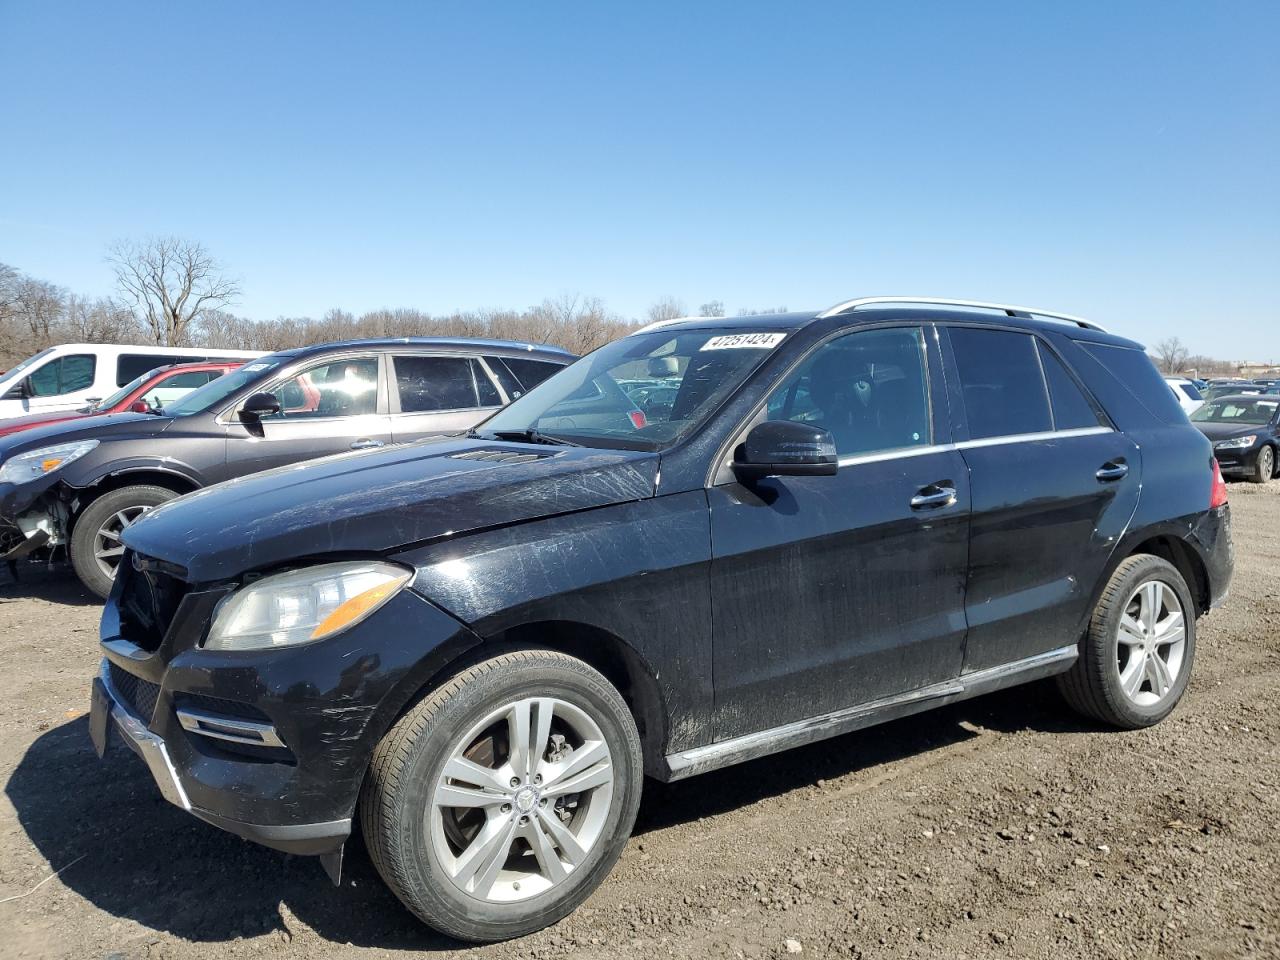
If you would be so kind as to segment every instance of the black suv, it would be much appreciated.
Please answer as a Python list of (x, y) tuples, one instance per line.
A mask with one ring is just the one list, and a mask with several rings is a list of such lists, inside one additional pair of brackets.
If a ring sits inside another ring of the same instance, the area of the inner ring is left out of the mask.
[(575, 358), (563, 349), (512, 342), (446, 338), (333, 342), (260, 357), (161, 409), (78, 420), (0, 438), (0, 559), (12, 561), (66, 547), (77, 574), (89, 589), (105, 598), (123, 551), (121, 531), (146, 511), (181, 494), (234, 477), (329, 454), (464, 431), (507, 402), (519, 396)]
[(1175, 707), (1192, 673), (1198, 617), (1225, 598), (1232, 566), (1228, 505), (1209, 442), (1187, 419), (1141, 347), (1078, 320), (1035, 319), (1025, 308), (875, 298), (816, 313), (665, 322), (609, 344), (558, 373), (460, 439), (429, 441), (258, 474), (161, 506), (124, 532), (128, 551), (102, 620), (103, 669), (94, 686), (90, 731), (100, 752), (112, 727), (142, 756), (166, 798), (212, 824), (280, 850), (319, 855), (335, 879), (355, 816), (380, 875), (418, 918), (461, 939), (490, 940), (524, 934), (567, 915), (606, 876), (627, 840), (645, 776), (677, 779), (1053, 674), (1070, 704), (1094, 719), (1132, 729), (1157, 723)]

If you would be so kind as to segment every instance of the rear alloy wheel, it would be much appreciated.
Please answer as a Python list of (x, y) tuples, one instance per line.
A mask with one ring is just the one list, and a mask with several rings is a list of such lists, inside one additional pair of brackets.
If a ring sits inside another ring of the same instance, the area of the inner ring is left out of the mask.
[(69, 551), (73, 567), (84, 585), (103, 599), (109, 594), (124, 547), (122, 536), (125, 529), (154, 507), (179, 495), (165, 488), (151, 485), (137, 485), (111, 491), (94, 500), (77, 518), (72, 534)]
[(1253, 483), (1264, 484), (1268, 482), (1273, 478), (1275, 469), (1275, 450), (1269, 446), (1264, 446), (1258, 453), (1254, 470), (1249, 478)]
[(1173, 710), (1186, 688), (1194, 660), (1196, 630), (1194, 601), (1179, 570), (1161, 557), (1139, 554), (1125, 559), (1115, 571), (1103, 592), (1080, 647), (1080, 656), (1070, 671), (1058, 677), (1059, 686), (1070, 705), (1083, 714), (1114, 726), (1132, 729), (1154, 725)]
[(392, 727), (376, 750), (359, 804), (365, 840), (378, 872), (402, 901), (425, 922), (456, 938), (473, 941), (494, 941), (531, 933), (568, 915), (607, 875), (627, 841), (638, 807), (643, 768), (636, 725), (623, 699), (605, 678), (584, 662), (550, 650), (519, 650), (480, 662), (436, 690)]

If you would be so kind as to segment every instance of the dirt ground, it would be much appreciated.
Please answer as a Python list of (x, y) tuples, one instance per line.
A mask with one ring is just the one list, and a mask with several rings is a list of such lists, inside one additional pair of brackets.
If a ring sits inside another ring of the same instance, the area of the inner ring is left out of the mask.
[(342, 890), (331, 887), (316, 862), (263, 850), (204, 825), (163, 802), (138, 759), (119, 746), (101, 763), (90, 749), (85, 712), (95, 665), (98, 610), (67, 572), (49, 572), (0, 586), (0, 957), (140, 958), (401, 956), (412, 953), (493, 957), (738, 957), (813, 956), (908, 958), (1279, 957), (1280, 943), (1280, 482), (1265, 488), (1231, 485), (1238, 567), (1230, 601), (1202, 623), (1194, 679), (1180, 708), (1159, 728), (1131, 734), (1095, 729), (1068, 714), (1047, 684), (991, 696), (675, 785), (647, 784), (637, 831), (615, 872), (584, 908), (556, 927), (516, 942), (465, 949), (418, 925), (381, 885), (361, 850), (350, 852)]

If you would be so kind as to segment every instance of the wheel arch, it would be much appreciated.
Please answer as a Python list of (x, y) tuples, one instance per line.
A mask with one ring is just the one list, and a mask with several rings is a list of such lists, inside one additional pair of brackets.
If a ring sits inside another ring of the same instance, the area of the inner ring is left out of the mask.
[(543, 619), (506, 627), (459, 652), (429, 677), (399, 709), (396, 719), (453, 675), (479, 661), (518, 648), (543, 648), (557, 651), (579, 659), (596, 669), (619, 691), (635, 720), (640, 737), (646, 774), (661, 778), (666, 776), (665, 751), (669, 728), (667, 708), (653, 669), (635, 649), (615, 634), (596, 625), (565, 619)]
[(147, 485), (162, 487), (181, 495), (200, 488), (201, 484), (190, 476), (179, 471), (156, 467), (135, 467), (105, 474), (87, 484), (74, 486), (67, 485), (68, 499), (76, 502), (75, 519), (95, 500), (105, 494), (128, 486)]
[(1139, 553), (1159, 556), (1176, 567), (1191, 591), (1198, 614), (1206, 614), (1210, 608), (1211, 591), (1207, 566), (1194, 547), (1183, 538), (1168, 532), (1160, 532), (1139, 539), (1123, 551), (1119, 551), (1103, 582), (1108, 581), (1122, 561)]

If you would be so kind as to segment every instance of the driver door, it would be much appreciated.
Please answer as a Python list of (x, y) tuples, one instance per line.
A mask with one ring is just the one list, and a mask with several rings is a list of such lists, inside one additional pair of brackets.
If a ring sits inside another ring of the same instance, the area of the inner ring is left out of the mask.
[(373, 353), (322, 359), (278, 382), (269, 389), (282, 404), (280, 413), (243, 423), (237, 417), (228, 426), (227, 459), (228, 476), (238, 476), (327, 455), (380, 447), (392, 440), (380, 355)]
[(951, 441), (938, 349), (932, 327), (905, 326), (845, 333), (816, 348), (776, 390), (757, 419), (797, 420), (823, 427), (834, 436), (840, 460), (836, 476), (773, 477), (745, 486), (723, 469), (708, 492), (712, 529), (712, 590), (716, 740), (724, 740), (831, 713), (954, 679), (961, 671), (966, 630), (965, 609), (970, 503), (967, 468)]

